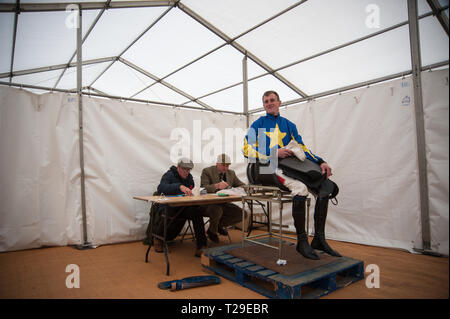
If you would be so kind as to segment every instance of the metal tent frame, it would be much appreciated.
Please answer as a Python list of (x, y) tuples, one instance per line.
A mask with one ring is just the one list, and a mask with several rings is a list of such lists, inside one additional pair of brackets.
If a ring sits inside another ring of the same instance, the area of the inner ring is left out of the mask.
[[(178, 105), (153, 101), (144, 101), (149, 103), (181, 107), (186, 107), (187, 102), (195, 102), (208, 110), (230, 113), (237, 113), (214, 108), (199, 100), (200, 99), (243, 84), (244, 80), (200, 96), (194, 97), (163, 80), (213, 53), (227, 45), (231, 46), (249, 58), (267, 72), (247, 79), (247, 81), (252, 81), (267, 75), (272, 75), (299, 95), (300, 98), (284, 102), (283, 106), (294, 104), (302, 101), (333, 94), (411, 74), (411, 70), (406, 70), (402, 72), (340, 88), (312, 95), (307, 94), (277, 72), (319, 57), (410, 24), (408, 20), (362, 37), (290, 63), (274, 69), (236, 42), (240, 38), (306, 2), (306, 0), (300, 1), (252, 27), (236, 36), (232, 39), (179, 1), (128, 1), (112, 2), (108, 0), (103, 2), (86, 2), (76, 3), (80, 11), (100, 9), (99, 13), (82, 40), (83, 44), (105, 11), (110, 9), (158, 7), (169, 7), (120, 53), (116, 56), (82, 61), (82, 65), (110, 62), (106, 68), (87, 86), (83, 88), (83, 95), (92, 90), (101, 96), (139, 102), (143, 99), (133, 99), (135, 96), (156, 84), (160, 83), (188, 99), (186, 102)], [(182, 11), (224, 40), (223, 44), (198, 57), (160, 78), (140, 67), (123, 58), (122, 55), (130, 48), (146, 33), (164, 17), (173, 7), (178, 7)], [(56, 88), (64, 74), (71, 67), (76, 67), (76, 63), (72, 62), (76, 54), (76, 50), (66, 64), (62, 64), (17, 71), (13, 70), (18, 15), (23, 12), (65, 11), (68, 3), (21, 3), (17, 0), (15, 4), (0, 4), (0, 12), (15, 12), (14, 23), (14, 29), (10, 68), (10, 72), (0, 73), (0, 79), (9, 78), (9, 85), (40, 89), (44, 90), (70, 92), (74, 90), (60, 90)], [(141, 73), (156, 81), (128, 97), (112, 96), (95, 89), (94, 84), (117, 60), (125, 65)], [(63, 70), (52, 88), (26, 85), (12, 82), (12, 77), (58, 69)], [(449, 6), (442, 7), (437, 0), (427, 0), (432, 11), (418, 16), (418, 20), (435, 15), (448, 36), (448, 19), (444, 12)], [(423, 69), (430, 69), (450, 64), (448, 60), (434, 64), (423, 67)], [(246, 115), (263, 111), (259, 108), (239, 113)], [(1, 85), (6, 85), (4, 81), (0, 81)]]
[[(359, 38), (274, 69), (237, 42), (238, 39), (303, 4), (306, 0), (299, 1), (232, 38), (206, 20), (179, 0), (171, 1), (119, 1), (75, 2), (80, 22), (84, 10), (100, 10), (83, 38), (81, 22), (77, 29), (77, 48), (67, 63), (24, 70), (14, 70), (14, 61), (19, 13), (26, 12), (65, 11), (69, 3), (22, 3), (16, 0), (16, 3), (0, 3), (0, 12), (15, 12), (11, 53), (10, 72), (0, 73), (0, 80), (9, 78), (9, 81), (0, 81), (1, 85), (61, 92), (76, 93), (78, 97), (79, 117), (79, 138), (83, 227), (83, 241), (82, 248), (91, 248), (87, 238), (84, 180), (83, 130), (83, 110), (82, 95), (103, 97), (143, 103), (234, 114), (247, 116), (247, 127), (250, 115), (263, 111), (262, 107), (249, 111), (248, 98), (248, 82), (252, 81), (267, 75), (271, 75), (299, 95), (299, 98), (284, 102), (283, 107), (318, 98), (390, 80), (412, 74), (414, 94), (419, 173), (423, 248), (422, 253), (434, 254), (431, 250), (431, 243), (425, 147), (425, 138), (421, 78), (421, 71), (449, 65), (449, 60), (425, 66), (421, 66), (419, 35), (419, 20), (432, 15), (436, 17), (446, 34), (449, 35), (449, 23), (444, 11), (450, 6), (441, 6), (437, 0), (426, 0), (432, 11), (419, 16), (417, 0), (407, 0), (408, 10), (408, 20)], [(406, 25), (409, 27), (412, 69), (397, 73), (312, 95), (306, 94), (303, 90), (280, 74), (280, 71), (388, 32)], [(159, 77), (123, 58), (123, 54), (175, 7), (176, 7), (223, 40), (224, 43), (163, 76)], [(168, 7), (165, 11), (131, 42), (118, 55), (90, 60), (82, 60), (82, 52), (83, 44), (106, 10), (129, 8), (145, 8), (147, 7)], [(229, 45), (244, 55), (242, 62), (242, 81), (200, 96), (195, 97), (165, 81), (169, 77), (222, 48)], [(102, 92), (93, 86), (115, 62), (119, 62), (155, 81), (155, 82), (127, 97), (115, 96)], [(200, 99), (240, 85), (243, 85), (243, 112), (221, 111), (205, 103)], [(157, 84), (161, 84), (188, 99), (182, 104), (167, 103), (134, 98), (140, 93)], [(62, 70), (53, 87), (45, 87), (12, 82), (13, 77), (54, 70)], [(88, 86), (82, 88), (82, 65), (110, 62)], [(57, 88), (66, 71), (74, 66), (77, 71), (77, 87), (69, 90)], [(247, 60), (250, 59), (267, 72), (248, 79)], [(192, 102), (202, 107), (186, 105)], [(75, 55), (77, 60), (73, 62)]]

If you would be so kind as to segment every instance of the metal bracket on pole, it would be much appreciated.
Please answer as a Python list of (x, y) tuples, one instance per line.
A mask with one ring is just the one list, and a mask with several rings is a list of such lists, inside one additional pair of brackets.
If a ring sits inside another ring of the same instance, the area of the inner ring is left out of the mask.
[(82, 96), (82, 12), (80, 4), (78, 7), (77, 34), (77, 95), (78, 99), (79, 141), (79, 149), (80, 171), (81, 199), (82, 226), (83, 238), (83, 243), (74, 247), (80, 250), (95, 248), (95, 246), (93, 246), (88, 242), (87, 233), (86, 199), (85, 198), (85, 183), (84, 160), (83, 132), (83, 116), (82, 109), (83, 111)]

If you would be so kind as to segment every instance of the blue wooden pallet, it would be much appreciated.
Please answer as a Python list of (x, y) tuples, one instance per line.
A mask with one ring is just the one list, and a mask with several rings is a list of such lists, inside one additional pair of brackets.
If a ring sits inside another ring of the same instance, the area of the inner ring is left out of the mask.
[(269, 298), (284, 299), (314, 299), (328, 294), (336, 290), (363, 279), (364, 277), (364, 262), (348, 257), (342, 257), (333, 262), (304, 272), (289, 276), (284, 275), (245, 260), (238, 258), (226, 253), (225, 251), (235, 248), (241, 247), (241, 243), (205, 249), (202, 258), (202, 267), (237, 283)]

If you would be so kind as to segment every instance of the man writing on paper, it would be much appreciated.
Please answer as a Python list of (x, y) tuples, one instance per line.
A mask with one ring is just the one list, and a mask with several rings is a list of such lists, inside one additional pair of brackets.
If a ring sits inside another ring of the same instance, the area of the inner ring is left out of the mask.
[[(234, 171), (229, 168), (231, 161), (228, 155), (224, 154), (220, 154), (217, 158), (216, 165), (208, 167), (202, 170), (201, 177), (201, 187), (205, 188), (208, 193), (214, 193), (220, 190), (236, 187), (242, 187), (244, 184), (236, 175)], [(226, 203), (224, 204), (220, 204), (208, 205), (203, 211), (203, 216), (209, 217), (209, 227), (207, 233), (210, 240), (216, 243), (219, 243), (218, 233), (227, 237), (228, 233), (225, 227), (235, 224), (242, 220), (242, 209), (236, 205), (231, 203)]]
[[(157, 189), (158, 194), (171, 195), (179, 195), (192, 196), (192, 190), (194, 187), (194, 180), (190, 172), (194, 165), (190, 159), (182, 158), (178, 162), (177, 167), (173, 166), (163, 175)], [(200, 214), (200, 208), (197, 206), (187, 206), (185, 207), (168, 207), (168, 212), (169, 216), (174, 216), (179, 213), (177, 220), (173, 222), (167, 231), (167, 239), (171, 240), (177, 236), (182, 229), (187, 219), (192, 220), (196, 242), (196, 247), (195, 256), (200, 257), (202, 249), (207, 246), (207, 240), (204, 229), (203, 219)], [(155, 252), (163, 252), (163, 243), (159, 238), (154, 238)], [(159, 236), (163, 236), (164, 232), (164, 225), (161, 220), (156, 232)], [(161, 211), (166, 208), (162, 204), (159, 209)]]

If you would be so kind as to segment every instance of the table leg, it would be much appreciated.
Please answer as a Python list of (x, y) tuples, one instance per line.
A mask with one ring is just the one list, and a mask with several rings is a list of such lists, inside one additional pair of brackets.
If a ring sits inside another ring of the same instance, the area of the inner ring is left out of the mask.
[[(244, 247), (245, 235), (245, 228), (244, 230), (245, 222), (245, 201), (246, 200), (242, 199), (242, 233), (241, 231), (242, 237), (242, 247)], [(252, 229), (250, 228), (251, 226), (252, 212), (251, 211), (249, 218), (249, 229)]]
[(282, 224), (283, 226), (282, 219), (282, 213), (283, 205), (280, 199), (279, 207), (280, 211), (279, 209), (279, 259), (283, 258), (282, 257)]
[(164, 246), (164, 253), (166, 261), (166, 275), (169, 276), (170, 272), (170, 265), (168, 257), (168, 246), (166, 241), (167, 239), (167, 220), (169, 212), (169, 210), (168, 206), (165, 207), (164, 222), (164, 238), (163, 242)]
[(146, 252), (145, 258), (145, 262), (148, 263), (148, 258), (149, 252), (151, 248), (151, 244), (149, 242), (149, 246)]

